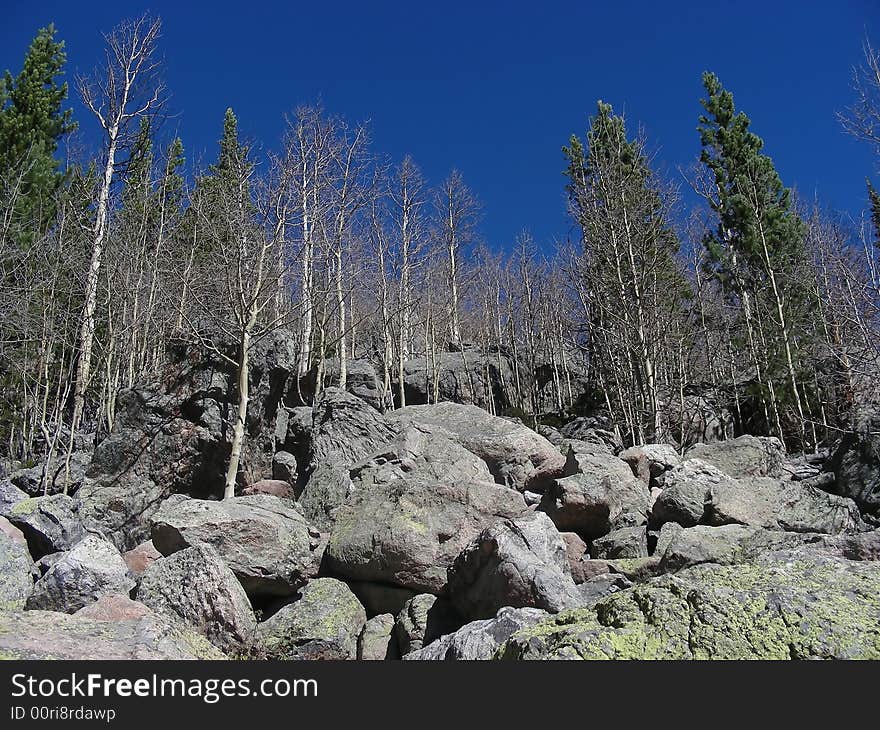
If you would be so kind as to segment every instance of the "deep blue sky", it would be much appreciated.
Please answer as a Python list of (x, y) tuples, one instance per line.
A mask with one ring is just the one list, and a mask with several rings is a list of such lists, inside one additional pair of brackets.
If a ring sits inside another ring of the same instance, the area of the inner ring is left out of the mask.
[[(817, 193), (830, 208), (856, 213), (865, 204), (864, 176), (877, 171), (866, 148), (843, 135), (833, 114), (851, 102), (850, 68), (859, 61), (866, 32), (880, 46), (880, 4), (879, 0), (691, 2), (476, 2), (344, 2), (229, 2), (124, 2), (6, 0), (0, 36), (0, 66), (17, 72), (27, 45), (38, 27), (54, 21), (67, 44), (69, 72), (90, 70), (102, 52), (101, 35), (121, 19), (148, 10), (162, 16), (170, 105), (190, 159), (213, 160), (226, 106), (237, 110), (241, 132), (271, 148), (278, 144), (284, 111), (321, 99), (328, 111), (372, 123), (375, 150), (398, 159), (410, 152), (433, 183), (457, 166), (484, 203), (482, 233), (492, 246), (506, 246), (526, 226), (542, 244), (567, 234), (560, 149), (572, 132), (582, 133), (599, 97), (625, 112), (632, 129), (642, 124), (659, 163), (672, 177), (698, 155), (697, 119), (703, 69), (715, 70), (752, 120), (787, 184), (810, 196)], [(96, 127), (75, 102), (74, 107), (87, 139)]]

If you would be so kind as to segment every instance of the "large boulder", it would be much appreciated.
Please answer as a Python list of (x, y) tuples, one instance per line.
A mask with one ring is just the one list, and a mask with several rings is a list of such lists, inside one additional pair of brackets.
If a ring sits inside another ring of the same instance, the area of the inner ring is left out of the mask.
[(448, 600), (429, 594), (418, 594), (406, 603), (396, 619), (394, 630), (396, 643), (400, 653), (404, 655), (419, 649), (445, 634), (453, 631), (459, 627), (460, 622)]
[(704, 564), (621, 591), (589, 607), (554, 616), (514, 634), (498, 652), (507, 659), (743, 659), (880, 658), (880, 563), (851, 561), (805, 553), (775, 554), (760, 558), (756, 563), (727, 566)]
[[(364, 359), (348, 359), (346, 363), (346, 383), (345, 390), (366, 403), (378, 411), (383, 411), (393, 406), (391, 394), (384, 394), (382, 380), (373, 363)], [(331, 383), (338, 383), (340, 372), (338, 358), (324, 360), (324, 376)]]
[(94, 535), (87, 535), (58, 560), (35, 585), (26, 605), (28, 609), (52, 610), (72, 613), (104, 595), (121, 593), (128, 594), (135, 584), (121, 555), (113, 544)]
[(593, 549), (591, 553), (594, 558), (615, 559), (625, 559), (642, 558), (648, 556), (648, 549), (647, 530), (643, 525), (638, 527), (626, 527), (615, 530), (600, 538), (593, 541)]
[(470, 622), (453, 633), (444, 636), (422, 648), (411, 652), (403, 657), (406, 660), (488, 660), (493, 658), (497, 650), (510, 636), (521, 630), (532, 626), (551, 615), (545, 611), (534, 608), (519, 608), (503, 607), (493, 618)]
[(727, 482), (721, 482), (713, 487), (706, 515), (706, 523), (716, 525), (735, 523), (796, 532), (816, 532), (833, 534), (858, 531), (864, 527), (858, 509), (852, 500), (825, 492), (801, 482), (792, 481), (782, 482), (775, 479), (758, 477)]
[(649, 485), (665, 472), (670, 470), (680, 463), (681, 459), (674, 447), (668, 444), (647, 444), (631, 447), (619, 453), (618, 456), (629, 465), (635, 475), (645, 483)]
[(467, 620), (490, 618), (503, 606), (539, 608), (554, 613), (580, 604), (580, 595), (571, 576), (565, 542), (549, 518), (540, 511), (519, 518), (502, 520), (482, 530), (455, 560), (448, 573), (448, 593), (459, 614)]
[(181, 619), (204, 634), (216, 646), (227, 653), (240, 650), (250, 645), (256, 628), (256, 620), (248, 598), (236, 577), (223, 561), (213, 547), (203, 545), (178, 551), (151, 564), (142, 576), (137, 593), (138, 600), (155, 611)]
[(853, 499), (864, 512), (877, 515), (880, 511), (880, 434), (880, 410), (864, 417), (853, 432), (845, 434), (825, 466), (826, 470), (835, 476), (829, 490), (839, 495)]
[(122, 554), (130, 572), (135, 579), (139, 579), (151, 564), (162, 557), (162, 554), (156, 549), (151, 540), (149, 540)]
[(15, 610), (24, 609), (26, 601), (32, 590), (34, 585), (32, 576), (33, 562), (26, 545), (15, 539), (4, 531), (0, 530), (0, 610)]
[(325, 555), (326, 569), (347, 579), (390, 584), (420, 592), (439, 594), (446, 588), (446, 570), (470, 539), (486, 526), (500, 518), (518, 516), (527, 510), (520, 493), (489, 481), (485, 469), (473, 455), (444, 436), (415, 428), (406, 431), (393, 443), (352, 470), (353, 493), (338, 510)]
[(684, 527), (694, 526), (703, 520), (707, 504), (711, 497), (712, 487), (723, 482), (729, 483), (733, 480), (714, 466), (696, 458), (689, 458), (665, 473), (662, 479), (662, 491), (654, 501), (651, 512), (651, 522), (659, 526), (669, 522), (674, 522)]
[(332, 525), (336, 509), (346, 500), (351, 486), (349, 468), (395, 437), (395, 432), (379, 412), (357, 397), (337, 388), (326, 388), (314, 405), (306, 484), (299, 500), (305, 514), (318, 528), (327, 529)]
[(586, 416), (580, 416), (562, 426), (560, 433), (566, 439), (580, 441), (598, 446), (604, 446), (609, 452), (617, 454), (623, 450), (622, 440), (617, 430), (613, 429), (610, 419), (604, 417)]
[(188, 547), (213, 546), (251, 597), (292, 595), (308, 578), (317, 575), (320, 559), (320, 535), (293, 506), (276, 497), (266, 495), (236, 497), (219, 501), (188, 499), (178, 496), (168, 499), (152, 517), (152, 540), (156, 548), (165, 556)]
[(399, 652), (394, 634), (395, 618), (391, 613), (383, 613), (375, 616), (367, 621), (358, 639), (357, 652), (357, 659), (370, 661), (383, 660), (390, 660), (399, 658)]
[(0, 658), (19, 660), (208, 660), (225, 659), (224, 655), (200, 635), (151, 612), (139, 618), (109, 621), (98, 618), (47, 611), (31, 610), (27, 611), (0, 611)]
[(120, 621), (138, 619), (153, 613), (146, 605), (121, 594), (108, 594), (101, 597), (96, 601), (85, 606), (74, 613), (75, 616), (92, 619), (98, 621)]
[(851, 500), (824, 492), (802, 481), (785, 481), (768, 477), (746, 477), (735, 479), (699, 459), (689, 459), (663, 475), (663, 490), (653, 506), (652, 521), (656, 526), (672, 520), (687, 528), (701, 523), (711, 525), (740, 524), (796, 532), (816, 532), (833, 534), (861, 530), (862, 524), (857, 507)]
[(672, 572), (703, 563), (714, 563), (727, 565), (753, 562), (760, 556), (777, 550), (798, 548), (807, 544), (821, 541), (821, 536), (817, 534), (784, 532), (737, 524), (730, 524), (717, 527), (701, 525), (678, 530), (662, 549), (660, 567), (662, 572)]
[(356, 659), (358, 639), (367, 621), (365, 610), (344, 582), (331, 578), (319, 578), (309, 582), (303, 589), (298, 600), (283, 607), (271, 617), (259, 625), (257, 633), (258, 650), (269, 659)]
[(425, 429), (454, 441), (484, 461), (496, 482), (523, 491), (543, 492), (562, 471), (564, 459), (553, 445), (543, 437), (525, 426), (502, 418), (496, 417), (477, 407), (446, 402), (433, 405), (409, 406), (390, 413), (386, 418), (401, 430), (410, 425)]
[(604, 447), (581, 443), (567, 443), (567, 458), (563, 478), (558, 479), (545, 494), (539, 509), (547, 513), (560, 530), (576, 532), (586, 539), (594, 539), (621, 527), (635, 527), (647, 522), (648, 486), (634, 476), (630, 468), (625, 462), (609, 453)]
[(83, 529), (74, 499), (67, 495), (57, 494), (30, 498), (15, 503), (6, 513), (6, 518), (24, 534), (33, 558), (38, 559), (48, 554), (69, 549), (83, 537)]
[(27, 499), (29, 495), (17, 487), (7, 479), (0, 479), (0, 516), (6, 517), (14, 505)]
[(785, 454), (784, 447), (778, 438), (745, 435), (729, 440), (697, 444), (687, 451), (686, 458), (697, 458), (716, 467), (733, 478), (766, 476), (779, 477), (784, 474)]

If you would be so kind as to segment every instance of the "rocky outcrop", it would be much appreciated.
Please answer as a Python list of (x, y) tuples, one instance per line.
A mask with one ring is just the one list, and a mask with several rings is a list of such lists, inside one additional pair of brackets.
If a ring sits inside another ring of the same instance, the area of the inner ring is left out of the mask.
[(32, 610), (23, 612), (13, 611), (0, 611), (0, 658), (17, 660), (197, 660), (225, 659), (224, 655), (200, 635), (151, 612), (139, 618), (110, 621), (48, 611)]
[(272, 659), (357, 659), (358, 639), (367, 621), (364, 608), (344, 583), (332, 578), (319, 578), (309, 582), (303, 589), (298, 600), (283, 607), (271, 617), (259, 625), (257, 633), (258, 650), (262, 656)]
[(560, 614), (515, 633), (498, 652), (505, 659), (856, 659), (880, 658), (880, 565), (804, 553), (785, 553), (765, 557), (752, 564), (728, 566), (702, 565), (616, 593), (588, 608)]
[(144, 388), (120, 392), (117, 401), (117, 417), (113, 432), (97, 446), (84, 483), (76, 495), (82, 520), (87, 529), (104, 535), (125, 552), (149, 538), (149, 519), (167, 497), (175, 493), (184, 493), (202, 496), (221, 494), (224, 464), (227, 452), (225, 429), (217, 398), (225, 397), (225, 379), (217, 372), (218, 382), (188, 399), (153, 388)]
[(496, 482), (523, 491), (543, 492), (562, 471), (564, 459), (550, 442), (527, 427), (502, 418), (496, 417), (477, 407), (445, 402), (433, 405), (409, 406), (388, 414), (388, 421), (402, 430), (407, 426), (414, 426), (454, 441), (485, 462)]
[(103, 596), (111, 594), (127, 594), (136, 586), (121, 555), (113, 544), (93, 535), (87, 535), (60, 558), (36, 583), (26, 605), (27, 609), (40, 609), (72, 613)]
[(265, 495), (230, 498), (222, 501), (198, 500), (177, 496), (166, 501), (152, 517), (152, 540), (156, 548), (165, 556), (188, 547), (203, 546), (213, 547), (239, 580), (250, 597), (283, 596), (293, 595), (310, 577), (318, 575), (320, 535), (293, 506), (276, 497)]
[[(515, 381), (512, 356), (504, 349), (490, 348), (489, 352), (475, 347), (467, 346), (461, 351), (437, 353), (433, 360), (427, 360), (423, 357), (407, 360), (404, 364), (403, 384), (406, 405), (423, 405), (437, 401), (446, 401), (488, 408), (492, 403), (498, 413), (510, 408), (509, 393), (511, 386)], [(394, 372), (393, 389), (395, 403), (399, 408), (399, 378)]]
[(549, 518), (544, 513), (536, 512), (520, 518), (502, 520), (482, 530), (457, 558), (448, 571), (448, 593), (459, 614), (466, 620), (491, 618), (503, 607), (533, 607), (555, 613), (580, 604), (580, 595), (571, 576), (565, 543)]

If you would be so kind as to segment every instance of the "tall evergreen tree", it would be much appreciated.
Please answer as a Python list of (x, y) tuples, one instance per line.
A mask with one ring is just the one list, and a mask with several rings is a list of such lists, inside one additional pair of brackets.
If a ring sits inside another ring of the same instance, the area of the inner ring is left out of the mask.
[(804, 224), (793, 209), (789, 190), (784, 187), (771, 159), (763, 153), (763, 141), (749, 129), (751, 120), (743, 113), (735, 110), (732, 94), (724, 88), (716, 75), (707, 71), (702, 77), (707, 96), (701, 102), (707, 113), (700, 116), (698, 128), (702, 144), (701, 161), (712, 175), (713, 189), (706, 195), (719, 220), (716, 227), (704, 239), (711, 273), (721, 284), (726, 294), (740, 303), (744, 328), (767, 425), (782, 438), (788, 429), (783, 426), (786, 406), (793, 405), (803, 435), (805, 412), (798, 383), (802, 366), (796, 344), (807, 315), (804, 305), (803, 268), (806, 258), (804, 247)]
[(584, 322), (598, 384), (618, 422), (626, 425), (626, 439), (638, 443), (662, 438), (664, 427), (661, 416), (660, 398), (675, 368), (663, 361), (663, 340), (669, 329), (668, 313), (675, 310), (685, 285), (675, 257), (680, 244), (668, 221), (668, 199), (649, 165), (642, 141), (628, 138), (623, 117), (615, 115), (611, 106), (600, 101), (584, 143), (575, 136), (563, 150), (568, 162), (567, 177), (571, 211), (582, 232), (582, 253), (578, 265), (588, 322)]
[(61, 110), (68, 93), (67, 83), (59, 83), (66, 58), (63, 41), (55, 41), (56, 30), (52, 24), (39, 31), (29, 48), (21, 72), (15, 77), (7, 70), (0, 84), (0, 173), (7, 181), (20, 178), (21, 184), (14, 205), (15, 227), (26, 242), (34, 229), (41, 231), (54, 214), (54, 195), (65, 177), (55, 156), (58, 145), (63, 136), (75, 129), (71, 109)]

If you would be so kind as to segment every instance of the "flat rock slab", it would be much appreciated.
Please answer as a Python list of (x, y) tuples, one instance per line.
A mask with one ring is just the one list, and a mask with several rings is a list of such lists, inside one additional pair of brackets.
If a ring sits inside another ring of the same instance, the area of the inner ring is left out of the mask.
[(109, 621), (48, 611), (32, 610), (20, 612), (0, 612), (0, 658), (24, 660), (207, 660), (226, 659), (223, 654), (198, 633), (184, 629), (152, 613), (137, 619)]

